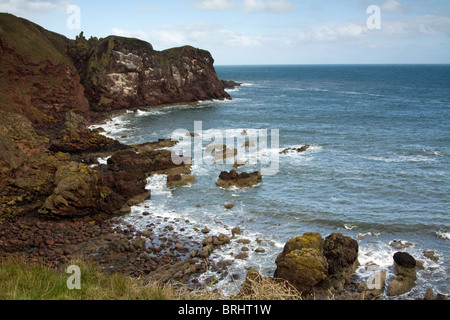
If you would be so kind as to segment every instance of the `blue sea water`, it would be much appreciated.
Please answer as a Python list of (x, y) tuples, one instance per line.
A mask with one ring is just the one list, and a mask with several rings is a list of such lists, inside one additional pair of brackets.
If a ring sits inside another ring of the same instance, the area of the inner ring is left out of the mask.
[[(124, 114), (110, 121), (106, 128), (110, 135), (127, 144), (140, 143), (170, 137), (175, 129), (194, 131), (194, 121), (202, 121), (203, 139), (210, 138), (215, 131), (240, 133), (244, 130), (261, 129), (279, 129), (279, 147), (275, 152), (279, 157), (279, 170), (277, 174), (263, 177), (262, 183), (250, 189), (240, 190), (224, 190), (214, 185), (221, 171), (232, 169), (230, 164), (216, 165), (208, 158), (201, 163), (194, 162), (193, 171), (197, 182), (188, 188), (166, 189), (164, 177), (156, 176), (148, 181), (153, 197), (146, 205), (159, 214), (208, 227), (214, 232), (230, 233), (231, 228), (238, 226), (244, 231), (242, 237), (251, 239), (249, 259), (234, 259), (242, 246), (235, 243), (214, 253), (214, 258), (233, 261), (229, 274), (216, 285), (223, 288), (240, 284), (234, 274), (245, 274), (247, 269), (254, 268), (269, 276), (274, 274), (276, 257), (287, 240), (307, 232), (319, 232), (325, 237), (330, 233), (339, 232), (357, 239), (360, 247), (358, 276), (364, 280), (373, 275), (373, 268), (388, 271), (388, 283), (393, 274), (393, 253), (405, 250), (424, 263), (424, 269), (419, 271), (417, 287), (400, 299), (422, 298), (427, 287), (444, 294), (450, 294), (450, 207), (450, 65), (361, 65), (287, 66), (220, 66), (216, 67), (219, 78), (244, 83), (239, 88), (229, 90), (232, 101), (206, 101), (196, 105), (179, 105)], [(128, 218), (131, 223), (144, 224), (137, 217), (144, 208), (137, 206)], [(278, 153), (286, 148), (300, 147), (307, 144), (312, 146), (305, 152)], [(433, 261), (423, 256), (425, 250), (433, 250), (439, 261)], [(254, 171), (260, 169), (257, 164), (242, 167), (239, 171)], [(405, 248), (394, 248), (392, 244), (396, 240), (406, 244)], [(231, 211), (223, 208), (228, 202), (237, 205)], [(254, 252), (255, 248), (264, 248), (264, 254)], [(209, 146), (210, 140), (204, 142), (203, 147)]]

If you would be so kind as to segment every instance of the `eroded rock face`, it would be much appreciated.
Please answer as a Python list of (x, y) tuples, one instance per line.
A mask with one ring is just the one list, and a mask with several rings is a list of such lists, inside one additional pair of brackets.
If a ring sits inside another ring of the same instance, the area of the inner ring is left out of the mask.
[(8, 14), (0, 14), (0, 48), (1, 56), (0, 79), (0, 109), (25, 115), (32, 123), (39, 134), (49, 137), (56, 136), (59, 132), (60, 127), (68, 111), (74, 109), (85, 116), (89, 116), (89, 103), (84, 94), (84, 89), (80, 82), (80, 78), (76, 69), (66, 52), (66, 41), (64, 37), (48, 31), (35, 24)]
[(88, 123), (86, 119), (74, 111), (69, 111), (66, 116), (66, 119), (62, 128), (59, 139), (53, 141), (49, 149), (55, 152), (67, 152), (72, 154), (86, 152), (115, 151), (130, 148), (117, 141), (96, 133), (91, 132), (87, 127)]
[(8, 14), (0, 13), (0, 54), (1, 58), (0, 77), (0, 110), (24, 114), (33, 124), (38, 133), (46, 137), (58, 139), (68, 111), (74, 110), (89, 121), (101, 118), (101, 112), (115, 110), (131, 106), (140, 107), (182, 102), (196, 102), (200, 100), (228, 99), (231, 97), (224, 91), (224, 85), (218, 78), (213, 65), (214, 61), (209, 52), (188, 46), (161, 51), (155, 51), (151, 44), (140, 40), (113, 36), (102, 39), (92, 38), (88, 40), (81, 34), (74, 40), (70, 40), (63, 36), (49, 31), (29, 21)]
[(213, 66), (214, 60), (209, 52), (188, 46), (166, 50), (161, 52), (155, 51), (149, 43), (140, 40), (111, 36), (104, 39), (93, 41), (88, 41), (82, 37), (77, 38), (73, 45), (76, 50), (72, 50), (71, 53), (81, 75), (81, 80), (86, 89), (86, 94), (92, 107), (97, 111), (105, 111), (123, 108), (131, 105), (136, 107), (181, 102), (190, 102), (213, 99), (230, 99), (229, 95), (225, 92), (223, 84), (218, 78)]
[(56, 174), (55, 181), (56, 187), (50, 197), (49, 196), (40, 210), (40, 213), (48, 215), (65, 216), (71, 217), (76, 216), (86, 216), (94, 210), (100, 210), (100, 199), (104, 198), (111, 193), (111, 190), (102, 189), (98, 183), (100, 176), (99, 172), (83, 164), (72, 162), (67, 165), (59, 168)]

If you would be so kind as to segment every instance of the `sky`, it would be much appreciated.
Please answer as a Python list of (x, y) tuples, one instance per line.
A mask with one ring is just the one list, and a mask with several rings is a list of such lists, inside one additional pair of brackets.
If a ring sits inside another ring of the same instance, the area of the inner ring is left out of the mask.
[(82, 31), (86, 37), (103, 37), (114, 35), (138, 38), (151, 43), (157, 51), (179, 46), (189, 45), (210, 51), (217, 65), (282, 64), (349, 64), (450, 63), (450, 0), (233, 0), (171, 0), (159, 1), (129, 0), (125, 1), (61, 0), (0, 0), (0, 12), (7, 12), (31, 20), (47, 29), (64, 35), (72, 39)]

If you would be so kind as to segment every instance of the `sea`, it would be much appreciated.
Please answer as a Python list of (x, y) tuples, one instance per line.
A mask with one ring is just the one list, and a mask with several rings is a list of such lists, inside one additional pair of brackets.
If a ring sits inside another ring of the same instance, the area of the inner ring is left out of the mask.
[[(177, 137), (180, 142), (174, 151), (193, 158), (192, 173), (197, 179), (191, 186), (167, 189), (165, 175), (156, 175), (149, 178), (147, 188), (152, 190), (152, 199), (132, 208), (132, 212), (122, 219), (143, 231), (151, 216), (142, 218), (142, 211), (151, 211), (154, 216), (178, 221), (176, 225), (186, 235), (202, 240), (205, 235), (198, 232), (199, 228), (208, 228), (211, 235), (223, 233), (231, 236), (231, 229), (238, 226), (242, 231), (240, 238), (250, 240), (247, 245), (235, 241), (215, 251), (211, 257), (217, 261), (229, 261), (228, 272), (217, 274), (212, 270), (201, 276), (199, 280), (216, 279), (207, 283), (209, 287), (231, 294), (238, 290), (248, 270), (256, 269), (265, 276), (272, 276), (276, 268), (275, 260), (288, 240), (308, 232), (319, 232), (324, 238), (333, 233), (340, 233), (358, 240), (360, 265), (355, 274), (359, 281), (368, 281), (376, 271), (387, 271), (387, 285), (394, 276), (393, 255), (399, 251), (408, 252), (423, 264), (414, 288), (408, 293), (397, 297), (387, 297), (386, 290), (381, 299), (422, 299), (428, 287), (436, 293), (450, 295), (450, 65), (261, 65), (257, 66), (217, 66), (216, 70), (220, 79), (237, 81), (243, 85), (227, 90), (233, 100), (215, 101), (201, 101), (197, 104), (174, 105), (157, 108), (134, 108), (112, 118), (102, 125), (107, 135), (129, 145)], [(215, 185), (221, 171), (230, 171), (239, 156), (247, 165), (237, 168), (238, 173), (266, 170), (262, 181), (255, 186), (244, 189), (224, 189)], [(226, 144), (228, 148), (239, 149), (237, 158), (217, 163), (212, 160), (215, 153), (207, 152), (208, 145)], [(236, 259), (243, 246), (247, 246), (247, 259)], [(433, 260), (424, 256), (425, 251), (433, 251)], [(242, 140), (255, 142), (243, 149)], [(311, 146), (301, 153), (297, 149), (306, 145)], [(235, 204), (231, 210), (224, 208), (225, 204)]]

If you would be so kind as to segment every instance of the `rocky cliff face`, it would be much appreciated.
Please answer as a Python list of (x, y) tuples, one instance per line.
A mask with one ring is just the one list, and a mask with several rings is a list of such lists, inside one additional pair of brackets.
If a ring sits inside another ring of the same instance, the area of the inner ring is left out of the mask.
[(31, 121), (39, 133), (52, 138), (58, 137), (68, 111), (75, 110), (88, 120), (100, 112), (127, 108), (203, 100), (230, 98), (224, 89), (224, 85), (218, 78), (213, 65), (214, 61), (209, 52), (188, 46), (161, 51), (155, 51), (151, 44), (140, 40), (113, 36), (102, 39), (92, 38), (87, 41), (82, 34), (74, 40), (70, 40), (61, 35), (48, 31), (33, 23), (9, 14), (0, 13), (0, 110), (23, 114)]
[(82, 77), (82, 82), (86, 89), (86, 95), (95, 111), (113, 110), (131, 106), (136, 107), (178, 102), (190, 102), (202, 100), (231, 98), (224, 90), (223, 84), (218, 78), (213, 66), (214, 60), (209, 52), (188, 46), (166, 50), (161, 52), (153, 50), (151, 44), (138, 40), (113, 36), (100, 40), (87, 40), (80, 36), (72, 44), (71, 54)]
[(80, 82), (80, 78), (76, 69), (66, 51), (65, 38), (59, 35), (50, 32), (26, 20), (7, 14), (0, 14), (0, 110), (22, 114), (26, 116), (33, 124), (38, 133), (48, 136), (53, 136), (59, 132), (59, 126), (66, 117), (66, 112), (73, 109), (86, 116), (89, 114), (89, 104), (84, 94), (84, 89)]
[[(61, 35), (48, 31), (33, 23), (9, 14), (0, 14), (0, 219), (38, 212), (43, 216), (69, 217), (90, 215), (98, 213), (110, 215), (132, 203), (149, 197), (149, 192), (145, 188), (146, 177), (153, 171), (172, 169), (181, 170), (171, 162), (171, 155), (169, 151), (145, 150), (134, 151), (116, 141), (92, 132), (87, 127), (89, 121), (98, 118), (105, 111), (170, 103), (229, 98), (213, 67), (213, 59), (209, 52), (191, 47), (184, 47), (158, 52), (148, 43), (135, 39), (115, 37), (85, 39), (82, 34), (74, 40), (70, 40)], [(111, 155), (110, 163), (93, 168), (76, 160), (83, 159), (85, 153), (94, 153), (103, 151)]]

